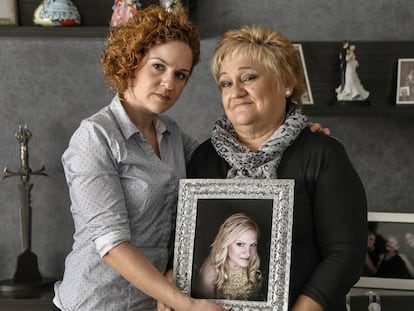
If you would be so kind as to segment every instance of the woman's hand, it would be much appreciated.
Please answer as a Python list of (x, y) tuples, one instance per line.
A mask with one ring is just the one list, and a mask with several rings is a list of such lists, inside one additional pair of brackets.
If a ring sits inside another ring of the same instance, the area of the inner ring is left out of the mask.
[(309, 122), (308, 126), (312, 132), (321, 132), (326, 135), (329, 136), (330, 136), (330, 129), (328, 128), (324, 128), (318, 123)]
[[(202, 310), (211, 311), (224, 311), (226, 310), (222, 307), (205, 299), (195, 299), (191, 298), (191, 303), (188, 309), (182, 311), (190, 311), (197, 310), (204, 311)], [(159, 301), (158, 302), (158, 306), (157, 310), (160, 311), (174, 311), (174, 309), (166, 305)], [(173, 274), (173, 270), (171, 269), (165, 272), (164, 276), (171, 282), (172, 282)]]
[(159, 301), (157, 303), (157, 311), (174, 311), (173, 309)]
[(192, 300), (191, 304), (188, 309), (182, 311), (227, 311), (223, 307), (210, 301), (206, 299), (190, 299)]
[[(191, 302), (189, 306), (184, 310), (181, 311), (225, 311), (225, 309), (221, 306), (214, 303), (208, 300), (204, 299), (195, 299), (191, 298)], [(173, 311), (175, 310), (158, 301), (158, 311)]]
[[(157, 311), (173, 311), (173, 309), (163, 303), (159, 301), (157, 303)], [(171, 269), (169, 270), (167, 270), (164, 275), (170, 282), (172, 282), (173, 274), (173, 270)]]
[(311, 298), (305, 295), (300, 295), (298, 299), (296, 301), (291, 311), (323, 311), (323, 309), (321, 305), (317, 302)]
[[(204, 299), (195, 299), (191, 298), (191, 302), (187, 308), (180, 311), (226, 311), (223, 307), (208, 300)], [(158, 311), (173, 311), (175, 310), (165, 305), (160, 302), (158, 302)]]

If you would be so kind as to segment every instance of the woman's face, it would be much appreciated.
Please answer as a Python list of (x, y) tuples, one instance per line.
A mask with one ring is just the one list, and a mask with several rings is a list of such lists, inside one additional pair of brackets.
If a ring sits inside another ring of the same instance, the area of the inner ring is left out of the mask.
[(253, 230), (248, 230), (239, 235), (239, 237), (235, 241), (228, 246), (228, 265), (231, 267), (241, 267), (246, 268), (249, 263), (251, 258), (256, 254), (257, 250), (257, 233)]
[(284, 121), (286, 106), (286, 88), (284, 85), (278, 86), (276, 82), (273, 78), (273, 74), (258, 62), (235, 56), (226, 58), (221, 65), (218, 81), (221, 92), (223, 106), (226, 114), (236, 130), (241, 129), (248, 126), (251, 131), (260, 131), (264, 129), (273, 128)]
[(399, 249), (399, 244), (397, 238), (396, 238), (393, 236), (388, 236), (387, 239), (385, 246), (386, 250), (389, 251), (395, 251)]
[(368, 235), (368, 247), (369, 249), (373, 249), (375, 245), (376, 239), (376, 238), (375, 234), (371, 233), (369, 234)]
[(182, 91), (190, 74), (192, 63), (192, 52), (189, 46), (183, 42), (175, 41), (170, 42), (152, 47), (142, 61), (142, 66), (137, 69), (135, 78), (131, 80), (130, 85), (124, 95), (127, 104), (134, 112), (138, 111), (142, 113), (153, 114), (164, 112), (170, 108), (175, 103)]
[(405, 234), (406, 243), (411, 247), (414, 248), (414, 234), (409, 232)]

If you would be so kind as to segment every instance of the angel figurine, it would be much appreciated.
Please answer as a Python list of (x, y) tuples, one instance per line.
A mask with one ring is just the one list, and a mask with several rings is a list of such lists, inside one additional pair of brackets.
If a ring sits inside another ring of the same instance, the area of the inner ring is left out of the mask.
[(366, 101), (369, 96), (369, 92), (365, 90), (361, 83), (357, 73), (357, 68), (359, 65), (355, 54), (356, 46), (351, 44), (347, 40), (343, 45), (343, 54), (340, 54), (341, 66), (341, 84), (337, 89), (336, 87), (337, 99), (339, 101)]

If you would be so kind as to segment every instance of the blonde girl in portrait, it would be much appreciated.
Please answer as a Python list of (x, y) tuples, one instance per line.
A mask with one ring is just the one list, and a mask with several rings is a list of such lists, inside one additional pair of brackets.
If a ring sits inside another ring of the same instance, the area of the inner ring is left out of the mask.
[(200, 272), (199, 287), (200, 293), (203, 298), (231, 299), (236, 300), (256, 300), (261, 287), (262, 278), (260, 268), (260, 260), (257, 250), (257, 244), (260, 230), (255, 221), (243, 213), (236, 213), (227, 218), (220, 227), (214, 241), (211, 245), (211, 250), (209, 255), (202, 265)]

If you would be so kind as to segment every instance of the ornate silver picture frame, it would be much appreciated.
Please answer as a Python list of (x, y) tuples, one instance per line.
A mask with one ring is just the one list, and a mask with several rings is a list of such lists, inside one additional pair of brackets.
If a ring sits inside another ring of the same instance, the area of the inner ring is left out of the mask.
[[(363, 275), (354, 287), (390, 289), (409, 290), (414, 290), (414, 214), (408, 213), (390, 213), (368, 212), (368, 252)], [(368, 267), (368, 262), (374, 266), (375, 270)], [(388, 253), (387, 257), (380, 255)], [(384, 264), (381, 263), (381, 257), (383, 258)]]
[(0, 0), (0, 25), (16, 25), (18, 24), (17, 13), (17, 1), (15, 0)]
[[(211, 299), (231, 311), (265, 310), (270, 311), (288, 311), (288, 299), (290, 268), (292, 220), (293, 215), (294, 180), (269, 179), (182, 179), (180, 185), (178, 204), (175, 241), (173, 279), (177, 287), (191, 297)], [(210, 253), (211, 246), (223, 221), (236, 214), (246, 215), (257, 223), (260, 233), (257, 240), (256, 251), (260, 259), (261, 285), (255, 298), (236, 299), (200, 296), (197, 282), (201, 266)]]
[(398, 60), (398, 71), (397, 82), (396, 103), (397, 105), (408, 104), (414, 104), (414, 58), (402, 58)]
[(298, 53), (299, 58), (300, 58), (304, 73), (304, 82), (306, 89), (305, 93), (302, 98), (302, 103), (305, 105), (313, 105), (314, 103), (311, 89), (306, 66), (302, 45), (298, 43), (294, 43), (296, 44), (293, 44), (295, 48)]

